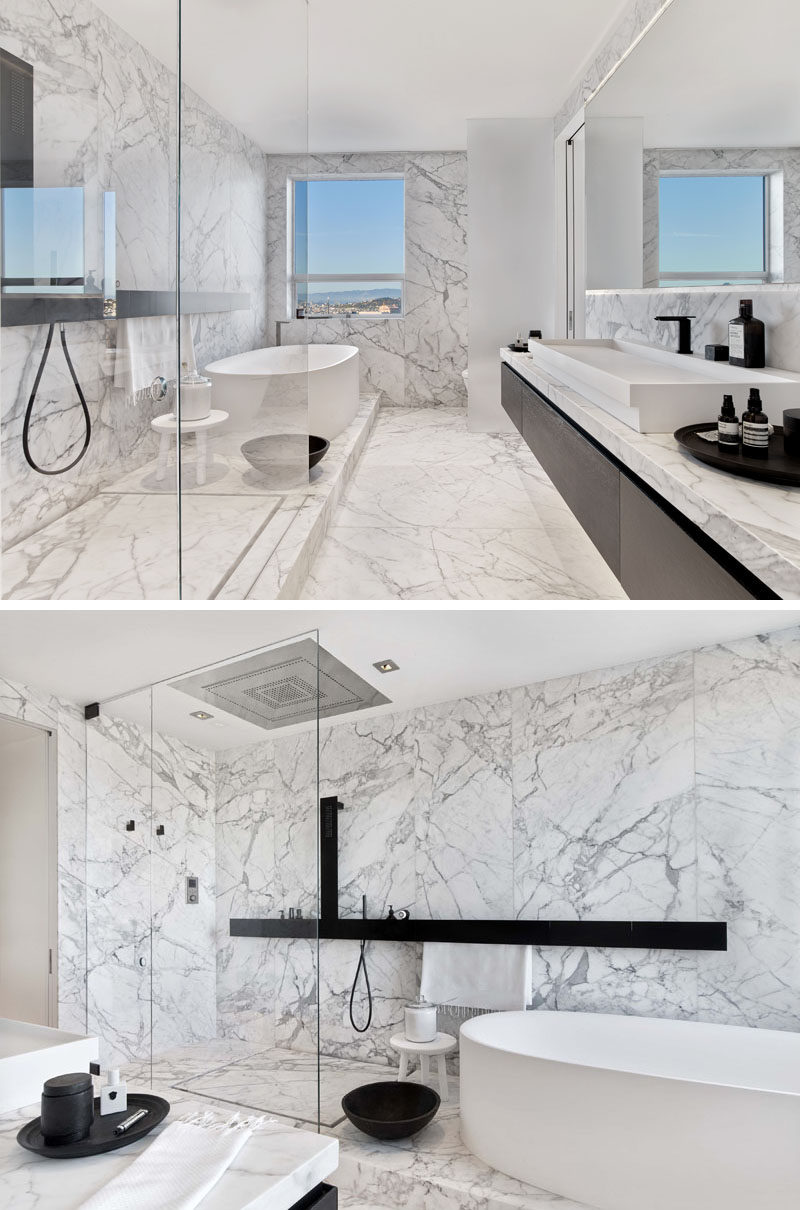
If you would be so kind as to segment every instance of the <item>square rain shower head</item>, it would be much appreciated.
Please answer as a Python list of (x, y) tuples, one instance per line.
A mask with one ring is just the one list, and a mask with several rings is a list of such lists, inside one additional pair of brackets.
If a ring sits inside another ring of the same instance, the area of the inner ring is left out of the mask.
[(262, 728), (271, 729), (312, 721), (317, 717), (317, 699), (319, 699), (319, 718), (326, 718), (391, 703), (390, 699), (378, 691), (311, 639), (302, 640), (172, 682), (172, 687)]

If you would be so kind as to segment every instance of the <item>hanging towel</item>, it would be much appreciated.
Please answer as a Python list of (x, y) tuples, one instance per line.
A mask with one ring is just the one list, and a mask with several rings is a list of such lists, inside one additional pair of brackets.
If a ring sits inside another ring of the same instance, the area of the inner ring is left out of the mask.
[(531, 1000), (532, 984), (532, 951), (530, 946), (477, 944), (424, 943), (423, 950), (421, 997), (438, 1006), (455, 1006), (494, 1011), (523, 1010)]
[[(137, 397), (148, 391), (154, 379), (158, 377), (174, 380), (177, 376), (178, 349), (176, 345), (176, 325), (174, 316), (155, 316), (118, 320), (114, 375), (114, 385), (124, 391), (126, 395)], [(196, 372), (196, 361), (190, 316), (181, 316), (180, 358), (190, 372)]]
[(143, 1210), (147, 1208), (162, 1210), (194, 1210), (227, 1170), (256, 1128), (263, 1123), (263, 1117), (240, 1119), (238, 1113), (226, 1122), (218, 1122), (210, 1111), (173, 1122), (123, 1171), (83, 1203), (82, 1210)]

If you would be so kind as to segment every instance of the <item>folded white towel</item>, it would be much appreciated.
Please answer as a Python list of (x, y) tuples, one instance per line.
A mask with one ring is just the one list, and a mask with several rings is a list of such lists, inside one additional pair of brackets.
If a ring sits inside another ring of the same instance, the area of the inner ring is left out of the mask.
[(210, 1112), (172, 1123), (124, 1170), (85, 1202), (81, 1210), (142, 1210), (148, 1208), (163, 1210), (194, 1210), (226, 1171), (253, 1133), (253, 1129), (263, 1123), (263, 1117), (240, 1120), (238, 1115), (220, 1124)]
[[(118, 320), (114, 370), (114, 385), (133, 397), (148, 391), (155, 378), (175, 379), (178, 372), (178, 349), (176, 341), (176, 324), (174, 316), (153, 316)], [(190, 316), (184, 315), (181, 319), (180, 359), (192, 373), (197, 370)]]
[(439, 1006), (449, 1005), (494, 1011), (522, 1010), (530, 1003), (532, 991), (532, 947), (511, 945), (424, 943), (421, 994), (424, 999)]

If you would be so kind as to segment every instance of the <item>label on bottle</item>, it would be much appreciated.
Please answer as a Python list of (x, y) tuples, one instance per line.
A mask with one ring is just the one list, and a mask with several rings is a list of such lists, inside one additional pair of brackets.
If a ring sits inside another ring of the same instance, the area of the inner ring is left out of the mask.
[(751, 447), (756, 447), (767, 448), (769, 436), (767, 423), (756, 423), (743, 421), (742, 426), (742, 443)]
[(718, 441), (722, 444), (731, 444), (738, 445), (740, 438), (740, 430), (738, 421), (724, 421), (720, 420), (718, 423)]
[(732, 321), (729, 325), (729, 358), (744, 359), (745, 353), (744, 325)]

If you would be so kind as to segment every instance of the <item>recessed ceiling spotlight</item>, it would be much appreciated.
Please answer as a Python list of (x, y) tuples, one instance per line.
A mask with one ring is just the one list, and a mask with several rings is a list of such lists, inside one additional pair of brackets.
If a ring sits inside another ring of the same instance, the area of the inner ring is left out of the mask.
[(394, 661), (390, 659), (375, 662), (373, 665), (379, 672), (386, 673), (397, 670), (399, 669), (399, 665)]
[(190, 713), (190, 717), (192, 717), (203, 721), (212, 719), (214, 716), (207, 712), (200, 710)]

